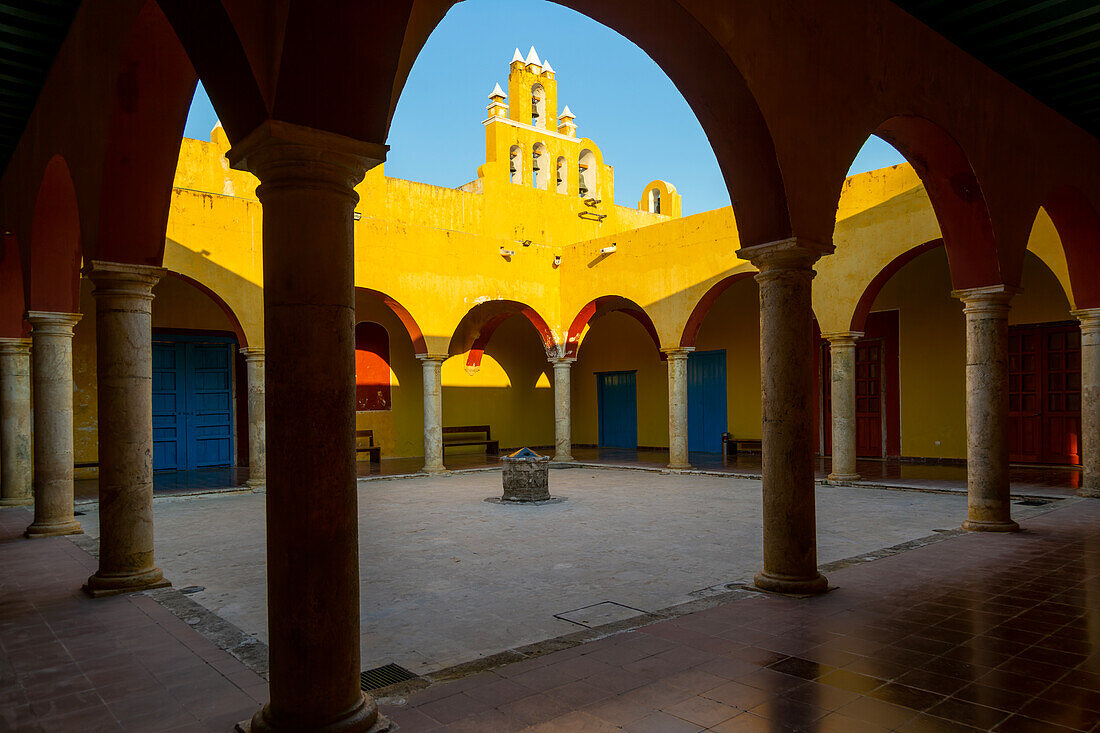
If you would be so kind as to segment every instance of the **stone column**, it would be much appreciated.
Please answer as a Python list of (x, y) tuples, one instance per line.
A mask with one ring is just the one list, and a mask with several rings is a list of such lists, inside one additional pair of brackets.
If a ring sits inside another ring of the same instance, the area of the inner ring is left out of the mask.
[(575, 460), (571, 454), (571, 367), (576, 360), (575, 356), (551, 359), (554, 373), (555, 436), (555, 454), (552, 460), (555, 463), (567, 463)]
[(20, 338), (2, 338), (0, 342), (0, 506), (27, 505), (34, 503), (32, 486), (30, 352), (31, 340)]
[(966, 402), (968, 502), (968, 517), (962, 524), (963, 528), (974, 531), (1018, 531), (1019, 525), (1011, 519), (1008, 433), (1009, 413), (1007, 359), (1007, 340), (1009, 305), (1014, 290), (1002, 285), (956, 291), (952, 295), (963, 302), (966, 322)]
[(754, 577), (757, 587), (777, 592), (805, 594), (825, 592), (828, 583), (817, 570), (814, 460), (816, 444), (814, 413), (815, 390), (813, 316), (811, 301), (812, 268), (818, 257), (832, 252), (832, 246), (796, 238), (739, 249), (738, 256), (749, 261), (760, 270), (756, 277), (760, 287), (760, 337), (762, 408), (763, 541), (764, 568)]
[(1082, 482), (1077, 492), (1079, 496), (1100, 498), (1100, 308), (1076, 310), (1072, 314), (1081, 322), (1081, 428), (1083, 473)]
[(165, 273), (164, 268), (93, 261), (85, 272), (94, 285), (96, 310), (100, 541), (99, 568), (83, 588), (92, 596), (102, 596), (168, 586), (160, 569), (154, 565), (152, 391), (152, 289)]
[(254, 489), (265, 487), (266, 482), (265, 394), (264, 348), (247, 347), (240, 349), (246, 363), (249, 458), (249, 477), (245, 484)]
[(271, 119), (259, 126), (226, 154), (234, 168), (250, 170), (261, 182), (256, 193), (263, 207), (264, 308), (266, 363), (266, 440), (270, 469), (266, 483), (269, 662), (270, 702), (241, 727), (255, 731), (350, 732), (387, 730), (374, 701), (360, 690), (360, 602), (354, 409), (354, 272), (353, 209), (359, 198), (353, 187), (384, 158), (386, 147)]
[(687, 369), (689, 354), (695, 349), (691, 347), (661, 349), (667, 355), (669, 420), (669, 469), (677, 470), (690, 469), (688, 450), (688, 409), (687, 386)]
[(74, 456), (72, 347), (73, 329), (82, 314), (29, 311), (25, 319), (32, 324), (33, 384), (33, 402), (34, 520), (24, 533), (29, 538), (84, 533), (74, 516)]
[(446, 471), (443, 460), (441, 384), (441, 374), (442, 364), (450, 356), (443, 354), (421, 354), (416, 357), (421, 360), (423, 367), (423, 423), (424, 445), (424, 465), (421, 471), (431, 474), (438, 474)]
[(831, 409), (832, 453), (830, 481), (853, 481), (861, 478), (856, 470), (857, 434), (855, 388), (855, 361), (856, 341), (863, 336), (862, 332), (847, 331), (823, 334), (830, 344), (831, 378)]

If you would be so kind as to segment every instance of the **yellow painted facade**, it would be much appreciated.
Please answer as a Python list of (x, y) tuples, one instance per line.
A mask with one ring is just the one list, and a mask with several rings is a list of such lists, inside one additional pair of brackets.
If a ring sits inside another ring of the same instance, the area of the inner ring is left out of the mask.
[[(615, 205), (614, 172), (593, 140), (577, 136), (576, 118), (559, 104), (555, 74), (532, 52), (510, 64), (507, 96), (499, 87), (490, 95), (485, 126), (486, 158), (473, 181), (455, 190), (387, 177), (381, 165), (369, 172), (358, 188), (355, 276), (358, 320), (379, 322), (389, 334), (391, 409), (358, 413), (359, 428), (372, 428), (386, 458), (422, 454), (421, 373), (414, 338), (394, 312), (370, 292), (382, 293), (403, 307), (423, 335), (423, 352), (452, 355), (443, 366), (443, 425), (490, 424), (502, 447), (553, 444), (552, 372), (543, 340), (522, 314), (510, 317), (492, 334), (479, 367), (471, 368), (454, 335), (471, 327), (470, 310), (488, 301), (514, 301), (530, 308), (545, 321), (557, 346), (563, 348), (575, 316), (596, 299), (616, 296), (649, 316), (661, 348), (678, 347), (692, 313), (708, 291), (727, 277), (754, 269), (735, 255), (739, 243), (732, 208), (682, 217), (680, 196), (672, 184), (657, 180), (625, 198), (639, 201), (635, 208)], [(165, 267), (202, 285), (223, 302), (231, 317), (186, 279), (168, 278), (155, 290), (154, 328), (239, 333), (239, 346), (263, 346), (262, 219), (253, 176), (227, 167), (225, 132), (216, 127), (209, 142), (185, 139), (181, 145), (165, 245)], [(940, 247), (917, 257), (885, 284), (872, 309), (900, 311), (901, 455), (960, 459), (965, 455), (963, 328), (961, 304), (951, 299), (945, 254)], [(848, 331), (857, 303), (877, 274), (901, 254), (940, 237), (936, 217), (918, 176), (908, 164), (849, 177), (839, 197), (834, 253), (818, 262), (813, 303), (821, 332)], [(573, 442), (597, 443), (595, 373), (637, 369), (639, 446), (667, 447), (667, 369), (653, 340), (637, 319), (618, 311), (600, 315), (583, 331), (573, 377)], [(718, 296), (698, 332), (697, 349), (726, 351), (728, 429), (743, 438), (760, 436), (759, 335), (755, 282), (748, 276)], [(1042, 212), (1033, 230), (1021, 293), (1013, 302), (1013, 323), (1068, 321), (1071, 302), (1065, 258), (1051, 220)], [(85, 285), (80, 306), (87, 315), (75, 331), (77, 462), (95, 462), (94, 304)], [(246, 446), (236, 445), (238, 459), (248, 456)]]

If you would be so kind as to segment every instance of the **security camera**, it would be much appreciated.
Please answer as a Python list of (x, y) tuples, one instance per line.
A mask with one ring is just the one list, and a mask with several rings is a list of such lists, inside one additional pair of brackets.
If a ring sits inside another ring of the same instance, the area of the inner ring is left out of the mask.
[(610, 254), (616, 252), (616, 245), (614, 243), (610, 245), (603, 248), (599, 250), (601, 254)]
[(510, 257), (515, 254), (515, 250), (511, 250), (501, 247), (500, 252), (501, 256), (506, 257)]
[(562, 259), (560, 255), (555, 255), (554, 259), (553, 260), (553, 264), (555, 267), (560, 266)]

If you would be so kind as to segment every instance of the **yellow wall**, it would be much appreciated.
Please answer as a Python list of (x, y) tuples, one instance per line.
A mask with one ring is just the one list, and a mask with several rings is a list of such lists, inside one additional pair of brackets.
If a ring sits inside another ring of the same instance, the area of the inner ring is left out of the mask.
[(701, 326), (696, 345), (698, 351), (726, 349), (727, 403), (727, 429), (734, 436), (740, 438), (761, 438), (762, 409), (760, 387), (759, 326), (758, 286), (752, 278), (736, 282), (719, 297)]

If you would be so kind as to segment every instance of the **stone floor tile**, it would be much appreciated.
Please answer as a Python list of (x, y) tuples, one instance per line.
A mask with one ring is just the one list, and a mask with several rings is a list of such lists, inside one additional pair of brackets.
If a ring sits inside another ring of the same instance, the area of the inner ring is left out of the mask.
[(623, 726), (623, 730), (629, 733), (698, 733), (704, 729), (700, 725), (660, 712), (656, 712), (627, 725)]
[(664, 712), (704, 727), (712, 727), (742, 713), (738, 708), (732, 707), (705, 697), (693, 697), (666, 708)]

